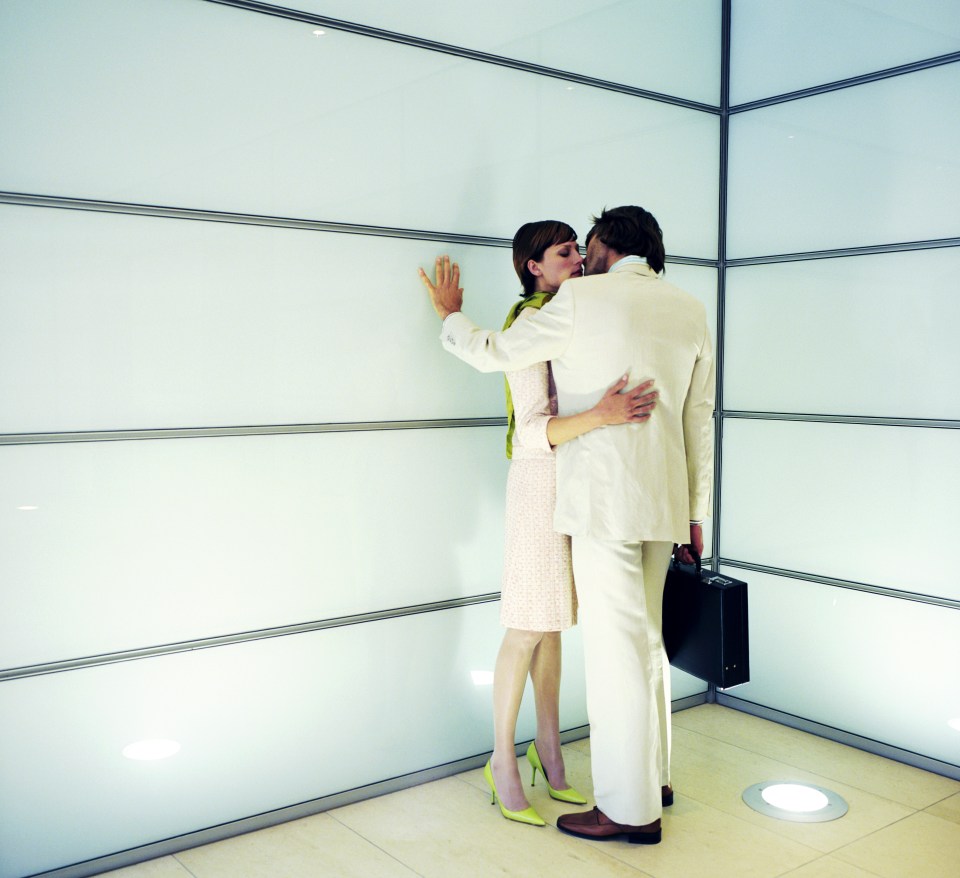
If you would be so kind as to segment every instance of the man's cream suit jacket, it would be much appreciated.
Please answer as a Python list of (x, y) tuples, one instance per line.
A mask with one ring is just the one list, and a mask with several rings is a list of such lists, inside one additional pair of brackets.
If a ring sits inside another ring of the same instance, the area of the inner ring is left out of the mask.
[(590, 409), (622, 375), (629, 373), (628, 389), (651, 377), (660, 398), (650, 420), (641, 423), (602, 427), (558, 447), (558, 493), (554, 524), (557, 531), (572, 535), (628, 542), (650, 540), (686, 543), (690, 540), (689, 521), (705, 518), (710, 510), (713, 464), (713, 421), (715, 370), (704, 306), (691, 295), (666, 282), (644, 263), (627, 263), (606, 274), (568, 280), (545, 307), (501, 333), (480, 329), (459, 311), (445, 319), (441, 336), (444, 348), (480, 371), (512, 371), (551, 360), (561, 416)]

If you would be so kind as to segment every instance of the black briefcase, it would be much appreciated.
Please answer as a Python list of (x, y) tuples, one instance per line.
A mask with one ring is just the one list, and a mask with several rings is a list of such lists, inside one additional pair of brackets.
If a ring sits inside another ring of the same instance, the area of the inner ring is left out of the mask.
[(674, 558), (668, 571), (663, 597), (663, 637), (670, 664), (721, 689), (749, 682), (749, 653), (747, 583), (702, 568), (698, 557), (695, 565), (682, 565)]

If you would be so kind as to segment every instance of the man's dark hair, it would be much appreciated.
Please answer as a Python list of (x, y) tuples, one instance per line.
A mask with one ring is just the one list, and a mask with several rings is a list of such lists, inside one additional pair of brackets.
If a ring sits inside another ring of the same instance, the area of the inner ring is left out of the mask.
[(527, 264), (530, 259), (541, 262), (547, 249), (552, 246), (570, 241), (576, 241), (578, 235), (573, 228), (561, 221), (546, 220), (526, 223), (517, 230), (513, 239), (513, 259), (516, 272), (522, 283), (525, 294), (531, 294), (535, 291), (536, 277), (530, 273)]
[(586, 237), (587, 246), (594, 236), (598, 236), (601, 242), (612, 249), (625, 255), (634, 255), (645, 257), (650, 267), (658, 273), (664, 270), (665, 253), (662, 232), (654, 216), (640, 206), (628, 205), (609, 209), (604, 209), (599, 217), (592, 217), (594, 225)]

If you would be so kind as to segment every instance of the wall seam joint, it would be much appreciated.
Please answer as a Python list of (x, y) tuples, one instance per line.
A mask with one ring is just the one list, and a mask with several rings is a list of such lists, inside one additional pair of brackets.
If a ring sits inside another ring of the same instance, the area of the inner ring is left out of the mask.
[(325, 16), (249, 0), (206, 0), (211, 3), (325, 27), (362, 36), (388, 41), (412, 47), (571, 82), (716, 115), (719, 109), (704, 103), (572, 72), (485, 52)]

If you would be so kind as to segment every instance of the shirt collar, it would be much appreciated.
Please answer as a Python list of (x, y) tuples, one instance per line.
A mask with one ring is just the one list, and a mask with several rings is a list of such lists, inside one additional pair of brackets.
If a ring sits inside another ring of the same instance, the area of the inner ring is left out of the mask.
[(623, 266), (630, 264), (648, 264), (646, 258), (636, 255), (627, 255), (616, 262), (609, 268), (608, 273), (614, 271)]

